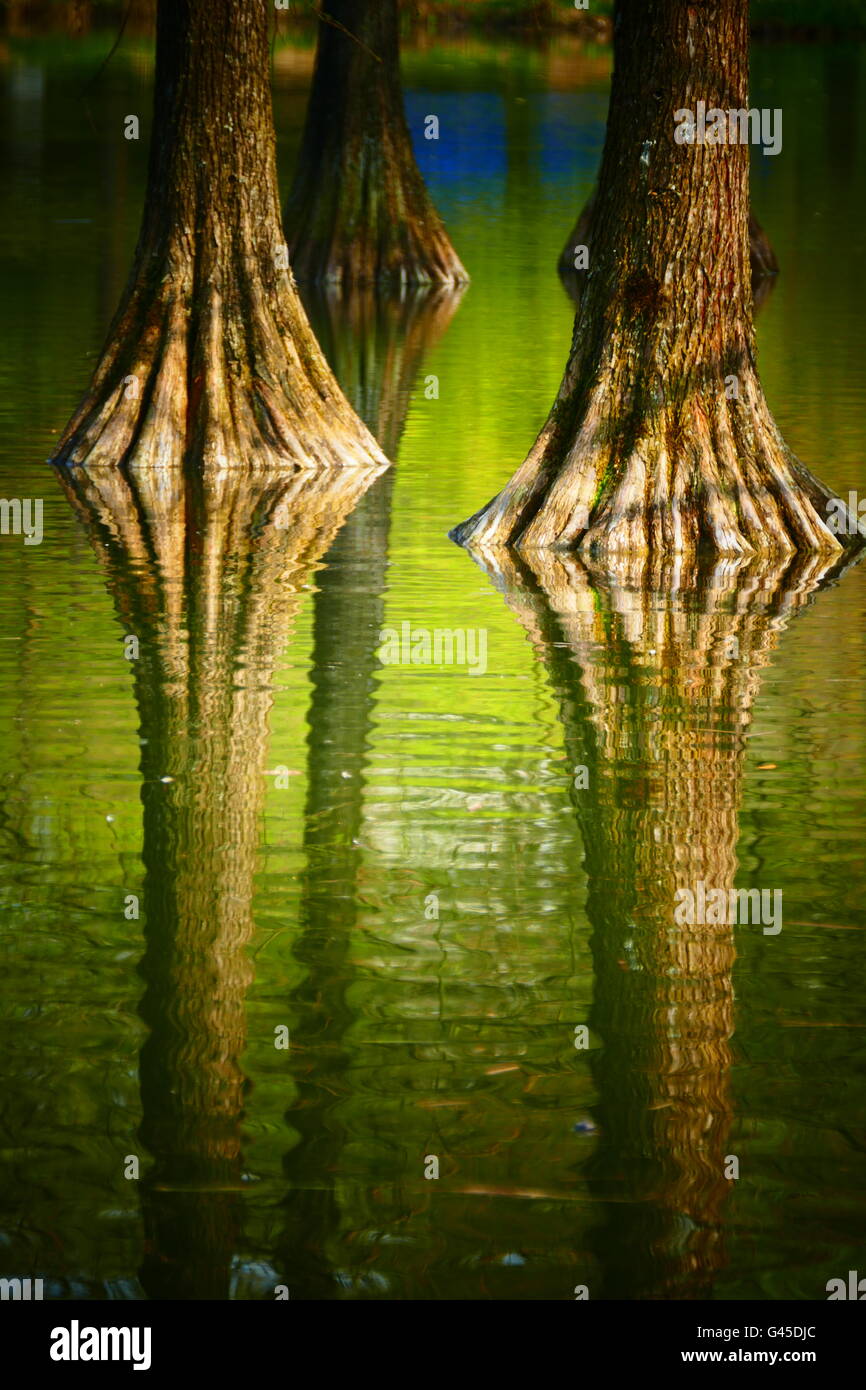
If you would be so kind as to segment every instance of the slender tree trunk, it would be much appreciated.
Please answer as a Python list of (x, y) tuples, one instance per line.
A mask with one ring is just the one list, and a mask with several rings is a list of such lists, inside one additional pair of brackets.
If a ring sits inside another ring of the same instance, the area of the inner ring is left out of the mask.
[(60, 440), (56, 461), (162, 469), (186, 463), (190, 471), (383, 462), (383, 455), (340, 391), (309, 328), (292, 279), (280, 222), (270, 90), (266, 4), (237, 0), (159, 0), (154, 115), (146, 205), (132, 274), (89, 390)]
[(382, 284), (460, 284), (468, 279), (429, 195), (416, 162), (404, 111), (399, 65), (399, 0), (329, 0), (326, 20), (320, 20), (317, 55), (297, 170), (284, 217), (295, 277), (348, 285)]
[(675, 143), (675, 111), (686, 108), (747, 109), (748, 0), (711, 0), (701, 8), (670, 0), (619, 0), (615, 28), (615, 61), (607, 133), (593, 217), (593, 261), (577, 315), (572, 351), (558, 397), (533, 449), (500, 495), (452, 533), (456, 540), (479, 546), (516, 545), (519, 549), (576, 548), (592, 555), (653, 552), (693, 554), (700, 546), (727, 555), (841, 550), (840, 541), (826, 524), (831, 492), (815, 480), (786, 447), (764, 398), (756, 367), (749, 268), (749, 152), (746, 144)]

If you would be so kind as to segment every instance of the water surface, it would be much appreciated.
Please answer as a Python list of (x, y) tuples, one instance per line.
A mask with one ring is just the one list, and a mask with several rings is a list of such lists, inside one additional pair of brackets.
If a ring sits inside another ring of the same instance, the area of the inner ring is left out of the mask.
[[(862, 881), (866, 569), (819, 590), (810, 574), (706, 574), (677, 594), (572, 567), (486, 574), (445, 533), (500, 488), (543, 423), (567, 356), (573, 309), (554, 272), (560, 247), (591, 187), (603, 139), (609, 56), (555, 41), (545, 50), (469, 41), (406, 52), (407, 103), (420, 161), (472, 282), (462, 298), (389, 307), (309, 305), (342, 383), (397, 462), (355, 502), (293, 503), (244, 497), (235, 537), (206, 511), (196, 521), (223, 557), (210, 575), (169, 562), (174, 532), (143, 509), (126, 531), (118, 498), (72, 503), (44, 462), (88, 377), (128, 271), (143, 197), (152, 59), (146, 43), (131, 37), (84, 99), (81, 91), (107, 46), (10, 39), (0, 69), (8, 195), (0, 267), (6, 327), (0, 360), (0, 493), (45, 499), (42, 545), (0, 536), (0, 806), (3, 994), (0, 1273), (45, 1278), (52, 1296), (270, 1298), (284, 1284), (293, 1298), (573, 1298), (579, 1284), (593, 1297), (815, 1298), (862, 1259), (866, 1100)], [(784, 109), (783, 154), (754, 161), (754, 201), (783, 269), (758, 322), (761, 369), (772, 408), (794, 450), (841, 493), (863, 486), (865, 324), (854, 288), (866, 279), (866, 204), (853, 159), (866, 134), (864, 47), (770, 45), (753, 53), (753, 102)], [(729, 885), (783, 890), (784, 927), (775, 937), (750, 924), (691, 941), (670, 935), (671, 888), (684, 863)], [(486, 668), (382, 664), (379, 633), (403, 625), (486, 631)], [(274, 63), (281, 183), (287, 186), (302, 121), (310, 50), (279, 48)], [(143, 114), (140, 145), (121, 138), (127, 113)], [(427, 113), (440, 116), (439, 144), (420, 138)]]

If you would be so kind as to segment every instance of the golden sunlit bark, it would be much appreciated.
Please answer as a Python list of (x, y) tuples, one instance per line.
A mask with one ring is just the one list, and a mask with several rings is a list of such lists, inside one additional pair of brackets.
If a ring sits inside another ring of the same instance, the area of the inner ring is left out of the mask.
[(748, 108), (748, 0), (714, 0), (700, 7), (673, 0), (618, 0), (614, 39), (615, 62), (606, 139), (593, 214), (592, 261), (576, 317), (572, 350), (557, 399), (528, 457), (496, 498), (451, 533), (458, 542), (475, 547), (513, 546), (527, 554), (539, 550), (576, 550), (595, 557), (650, 553), (692, 556), (701, 548), (721, 555), (839, 553), (843, 543), (827, 523), (833, 493), (810, 474), (787, 447), (770, 413), (756, 368), (749, 262), (749, 146), (744, 143), (676, 143), (676, 111)]
[(145, 209), (132, 274), (89, 389), (58, 443), (56, 462), (128, 466), (133, 472), (187, 465), (198, 473), (235, 468), (262, 469), (380, 464), (384, 456), (342, 394), (310, 330), (293, 281), (280, 220), (269, 77), (267, 6), (236, 0), (161, 0), (158, 8), (154, 119)]

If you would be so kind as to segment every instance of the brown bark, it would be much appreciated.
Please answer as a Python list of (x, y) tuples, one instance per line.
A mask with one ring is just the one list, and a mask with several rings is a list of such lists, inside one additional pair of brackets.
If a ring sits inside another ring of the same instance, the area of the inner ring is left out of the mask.
[(591, 1055), (598, 1092), (599, 1139), (586, 1169), (593, 1193), (608, 1209), (595, 1241), (604, 1284), (591, 1298), (706, 1298), (725, 1263), (724, 1208), (733, 1183), (725, 1174), (727, 1155), (738, 1152), (732, 1133), (734, 1110), (729, 1078), (734, 1017), (735, 933), (762, 930), (753, 924), (676, 925), (676, 891), (703, 883), (728, 893), (735, 881), (744, 752), (760, 679), (792, 614), (807, 603), (831, 569), (826, 559), (723, 561), (690, 566), (674, 559), (647, 573), (643, 565), (621, 560), (606, 573), (587, 568), (575, 557), (535, 554), (525, 563), (505, 551), (481, 560), (525, 627), (547, 671), (559, 706), (570, 768), (587, 768), (587, 782), (570, 793), (584, 841), (596, 990), (588, 1025), (600, 1045)]
[(132, 485), (119, 470), (85, 468), (58, 472), (103, 561), (124, 633), (139, 637), (139, 658), (132, 663), (142, 745), (144, 977), (146, 986), (140, 1012), (150, 1031), (141, 1053), (142, 1139), (154, 1160), (142, 1186), (146, 1236), (142, 1282), (151, 1298), (226, 1298), (239, 1236), (243, 1174), (242, 1125), (246, 1080), (240, 1060), (246, 1044), (245, 996), (254, 974), (246, 949), (254, 930), (252, 904), (267, 767), (268, 727), (274, 672), (314, 567), (374, 475), (374, 470), (298, 470), (269, 479), (238, 470), (185, 488), (177, 471), (165, 478), (143, 475)]
[[(575, 254), (578, 247), (585, 247), (591, 256), (593, 213), (596, 196), (595, 190), (587, 201), (561, 252), (558, 263), (559, 274), (564, 279), (577, 279), (582, 283), (586, 271), (575, 267)], [(753, 297), (757, 300), (758, 288), (763, 280), (778, 273), (779, 267), (777, 259), (767, 236), (751, 210), (749, 216), (749, 250)]]
[(572, 351), (556, 401), (534, 447), (502, 493), (451, 534), (463, 544), (580, 550), (591, 555), (656, 552), (692, 555), (701, 547), (723, 555), (804, 551), (839, 553), (841, 541), (826, 524), (832, 492), (812, 477), (787, 447), (769, 411), (756, 368), (749, 267), (749, 152), (746, 144), (676, 144), (674, 112), (682, 108), (747, 109), (748, 0), (714, 0), (700, 8), (673, 0), (618, 0), (610, 113), (593, 218), (593, 262), (576, 318)]
[(130, 466), (133, 470), (189, 465), (190, 473), (220, 469), (369, 464), (384, 461), (380, 450), (346, 402), (310, 330), (290, 273), (280, 220), (268, 65), (267, 6), (236, 0), (161, 0), (158, 11), (154, 117), (146, 204), (132, 274), (89, 389), (58, 444), (57, 462)]
[(416, 162), (404, 110), (399, 65), (399, 16), (397, 0), (328, 0), (327, 21), (320, 19), (317, 55), (297, 169), (283, 218), (295, 277), (350, 286), (376, 284), (460, 284), (469, 280), (429, 195)]

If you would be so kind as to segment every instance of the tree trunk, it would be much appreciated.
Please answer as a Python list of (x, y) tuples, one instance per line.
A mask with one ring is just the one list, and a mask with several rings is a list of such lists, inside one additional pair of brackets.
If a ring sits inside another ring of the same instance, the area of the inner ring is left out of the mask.
[(749, 269), (749, 152), (746, 144), (676, 144), (674, 112), (683, 108), (747, 108), (748, 0), (714, 0), (700, 8), (673, 0), (619, 0), (615, 30), (615, 61), (608, 126), (593, 218), (593, 262), (577, 315), (572, 350), (557, 400), (531, 452), (500, 495), (451, 534), (458, 541), (479, 546), (574, 549), (593, 555), (648, 552), (694, 554), (700, 546), (724, 555), (805, 551), (837, 553), (842, 547), (825, 520), (832, 493), (813, 478), (786, 447), (766, 403), (756, 368)]
[(326, 20), (320, 20), (317, 55), (297, 170), (283, 219), (296, 278), (350, 285), (461, 284), (468, 278), (430, 198), (417, 165), (404, 112), (399, 66), (399, 17), (397, 0), (329, 0)]
[[(586, 271), (574, 263), (581, 258), (576, 255), (580, 247), (586, 248), (590, 260), (594, 207), (597, 194), (594, 190), (585, 205), (561, 252), (558, 263), (558, 270), (561, 278), (578, 277), (582, 283)], [(764, 279), (778, 273), (780, 267), (767, 235), (751, 211), (749, 217), (749, 250), (753, 297), (757, 299), (757, 288)]]
[(238, 0), (159, 0), (154, 115), (146, 205), (132, 274), (90, 388), (59, 442), (56, 462), (131, 466), (135, 470), (189, 465), (189, 470), (368, 464), (385, 458), (343, 396), (309, 328), (292, 279), (280, 221), (269, 79), (267, 6)]

